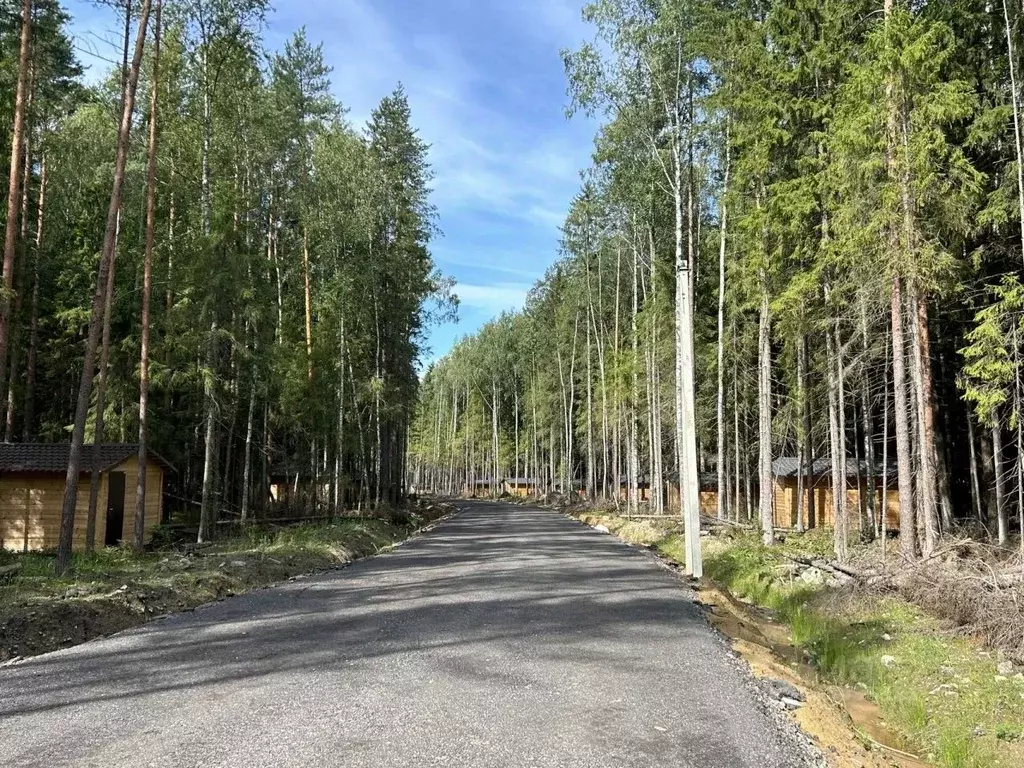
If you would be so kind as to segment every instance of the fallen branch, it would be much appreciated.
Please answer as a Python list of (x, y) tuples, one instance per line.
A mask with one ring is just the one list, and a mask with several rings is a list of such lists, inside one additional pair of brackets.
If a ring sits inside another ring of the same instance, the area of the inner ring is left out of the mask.
[(829, 573), (843, 581), (847, 582), (860, 579), (866, 579), (866, 576), (847, 567), (832, 563), (819, 559), (787, 554), (783, 553), (783, 557), (796, 563), (821, 570)]

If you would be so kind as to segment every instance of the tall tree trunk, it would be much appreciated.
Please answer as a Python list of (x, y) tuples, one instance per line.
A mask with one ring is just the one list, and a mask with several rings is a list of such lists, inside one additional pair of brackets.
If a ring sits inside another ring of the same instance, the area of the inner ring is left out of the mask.
[(172, 187), (170, 193), (168, 218), (167, 263), (167, 284), (165, 298), (165, 313), (169, 320), (174, 302), (174, 287), (173, 283), (174, 267), (174, 250), (176, 215), (175, 194), (173, 190), (174, 168), (174, 161), (171, 157), (171, 173)]
[(34, 253), (33, 258), (33, 283), (29, 327), (29, 342), (26, 363), (26, 380), (23, 425), (23, 442), (31, 442), (34, 437), (36, 376), (39, 339), (40, 289), (40, 268), (44, 230), (47, 183), (47, 158), (44, 152), (40, 166), (40, 183)]
[(212, 533), (213, 513), (212, 509), (216, 467), (216, 414), (215, 379), (216, 375), (218, 324), (215, 307), (211, 307), (212, 318), (207, 345), (207, 355), (205, 368), (203, 372), (204, 388), (204, 418), (205, 424), (203, 470), (199, 528), (197, 542), (202, 543), (210, 540)]
[(256, 379), (255, 374), (251, 377), (248, 409), (247, 413), (242, 490), (240, 518), (241, 525), (245, 526), (249, 519), (251, 507), (252, 485), (252, 453), (255, 407), (257, 395)]
[(717, 435), (717, 516), (720, 521), (727, 517), (725, 478), (726, 473), (725, 402), (725, 386), (724, 371), (726, 263), (727, 241), (727, 209), (725, 198), (728, 191), (729, 171), (729, 136), (727, 130), (725, 140), (726, 147), (724, 164), (725, 172), (720, 209), (720, 236), (719, 259), (717, 359), (717, 394), (716, 413)]
[(1020, 96), (1017, 84), (1015, 50), (1010, 17), (1008, 7), (1008, 0), (1003, 0), (1003, 7), (1007, 48), (1014, 129), (1017, 185), (1018, 189), (1018, 212), (1020, 229), (1021, 257), (1024, 261), (1024, 150), (1022, 150), (1022, 141), (1020, 107)]
[(596, 473), (594, 443), (592, 377), (592, 342), (591, 323), (587, 322), (586, 385), (586, 407), (587, 411), (586, 424), (587, 450), (587, 488), (586, 493), (588, 500), (593, 501), (595, 497), (596, 487)]
[(303, 230), (303, 258), (302, 265), (303, 269), (304, 291), (305, 329), (305, 338), (307, 357), (308, 376), (309, 380), (313, 379), (312, 320), (311, 291), (308, 240), (308, 233), (304, 225)]
[(882, 463), (881, 497), (880, 512), (880, 521), (882, 562), (884, 570), (886, 562), (888, 531), (888, 508), (889, 466), (888, 456), (889, 446), (889, 387), (888, 378), (889, 366), (886, 364), (884, 385), (885, 391), (883, 403)]
[(20, 199), (21, 165), (26, 117), (26, 103), (29, 97), (29, 60), (33, 9), (31, 0), (22, 0), (19, 57), (12, 136), (12, 140), (2, 273), (3, 289), (0, 293), (0, 385), (7, 380), (8, 350), (11, 332), (11, 300), (13, 289), (18, 226), (18, 204)]
[[(801, 334), (799, 353), (800, 380), (802, 412), (803, 434), (803, 448), (802, 452), (804, 464), (800, 470), (805, 479), (804, 487), (807, 495), (807, 511), (806, 528), (813, 529), (816, 525), (816, 507), (813, 464), (814, 460), (812, 422), (811, 394), (809, 384), (809, 369), (810, 357), (808, 340), (806, 334)], [(798, 501), (798, 517), (803, 520), (804, 498)]]
[(900, 553), (906, 560), (916, 559), (916, 516), (913, 491), (912, 456), (908, 407), (906, 364), (906, 347), (904, 335), (902, 279), (896, 274), (892, 281), (891, 305), (893, 390), (894, 396), (894, 422), (897, 450), (899, 500), (900, 504)]
[(628, 412), (628, 429), (630, 444), (629, 460), (631, 467), (631, 501), (633, 514), (638, 512), (640, 480), (640, 469), (638, 439), (639, 386), (638, 373), (638, 357), (639, 331), (638, 324), (639, 302), (639, 254), (638, 249), (633, 247), (633, 255), (631, 341), (632, 347), (631, 370), (631, 400)]
[(969, 453), (969, 457), (972, 500), (975, 516), (979, 523), (986, 525), (979, 474), (977, 442), (974, 424), (974, 417), (969, 408), (966, 415), (967, 420)]
[(156, 207), (156, 170), (158, 134), (157, 127), (158, 117), (159, 68), (161, 33), (162, 0), (156, 0), (154, 28), (154, 46), (151, 83), (149, 141), (147, 165), (146, 220), (141, 329), (139, 420), (139, 441), (135, 520), (134, 525), (134, 546), (137, 551), (144, 547), (146, 507), (146, 471), (148, 464), (149, 339), (150, 333), (150, 304), (152, 289), (153, 254), (155, 245)]
[(837, 348), (837, 335), (830, 329), (826, 335), (828, 362), (829, 435), (834, 536), (834, 551), (840, 560), (845, 559), (845, 534), (846, 523), (845, 484), (842, 471), (845, 464), (845, 453), (842, 447), (841, 411), (843, 407), (843, 400), (838, 388), (839, 372), (843, 369)]
[(66, 572), (71, 560), (79, 475), (86, 422), (91, 399), (96, 349), (98, 345), (104, 311), (107, 280), (114, 258), (117, 224), (121, 203), (122, 192), (136, 90), (143, 53), (151, 0), (142, 0), (135, 50), (127, 85), (117, 143), (112, 190), (106, 225), (102, 255), (99, 265), (90, 315), (89, 329), (86, 341), (82, 376), (78, 394), (69, 457), (55, 570), (59, 574)]
[(997, 522), (997, 539), (1000, 546), (1005, 546), (1008, 542), (1009, 535), (1005, 468), (1002, 429), (1003, 429), (998, 412), (993, 416), (992, 445), (995, 484), (995, 502)]
[[(4, 441), (10, 443), (14, 438), (17, 385), (19, 371), (20, 331), (22, 320), (22, 310), (25, 287), (27, 253), (28, 249), (29, 205), (32, 171), (32, 151), (31, 147), (32, 129), (30, 125), (25, 129), (21, 191), (19, 239), (20, 246), (17, 250), (15, 273), (13, 305), (11, 310), (8, 343), (10, 354), (6, 399), (6, 411)], [(26, 113), (31, 116), (34, 90), (34, 67), (30, 66), (28, 95), (26, 101)]]
[(342, 486), (342, 477), (344, 457), (345, 415), (345, 395), (344, 376), (346, 356), (345, 315), (341, 315), (339, 323), (339, 369), (338, 392), (337, 432), (335, 459), (334, 500), (335, 514), (340, 516), (345, 506), (344, 490)]
[(759, 326), (758, 367), (759, 463), (759, 520), (762, 532), (762, 540), (765, 545), (773, 545), (775, 541), (774, 528), (772, 466), (771, 355), (770, 333), (771, 327), (771, 314), (766, 276), (762, 270), (761, 281), (761, 301)]
[[(861, 400), (863, 412), (863, 448), (866, 465), (865, 479), (866, 505), (861, 506), (867, 515), (866, 519), (862, 521), (862, 536), (872, 540), (878, 533), (875, 522), (876, 518), (875, 511), (876, 507), (875, 490), (876, 492), (875, 439), (873, 429), (873, 416), (869, 390), (868, 371), (866, 367), (861, 374)], [(866, 302), (861, 301), (861, 331), (864, 355), (866, 360), (869, 353), (869, 337), (867, 317)], [(862, 485), (858, 479), (858, 487)]]
[(914, 379), (917, 383), (920, 465), (918, 488), (920, 513), (923, 517), (924, 529), (923, 556), (928, 557), (937, 549), (940, 532), (936, 500), (936, 455), (933, 395), (927, 304), (919, 290), (911, 290), (911, 310), (914, 314), (913, 362), (914, 368)]

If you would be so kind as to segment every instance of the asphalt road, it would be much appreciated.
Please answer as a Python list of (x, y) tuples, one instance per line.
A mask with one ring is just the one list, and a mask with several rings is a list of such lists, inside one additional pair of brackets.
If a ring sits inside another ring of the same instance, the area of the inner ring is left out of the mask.
[(804, 744), (771, 708), (707, 623), (678, 579), (649, 556), (553, 512), (500, 504), (472, 503), (434, 530), (389, 553), (331, 573), (229, 600), (99, 641), (0, 668), (0, 763), (6, 766), (216, 766), (531, 767), (709, 766), (763, 768), (810, 765)]

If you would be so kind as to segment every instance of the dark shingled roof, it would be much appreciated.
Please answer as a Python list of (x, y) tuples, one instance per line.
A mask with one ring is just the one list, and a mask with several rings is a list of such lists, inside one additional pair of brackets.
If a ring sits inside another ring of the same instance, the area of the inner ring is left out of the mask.
[[(0, 443), (0, 473), (66, 473), (70, 454), (70, 443)], [(95, 468), (100, 472), (112, 469), (132, 457), (137, 456), (139, 448), (138, 444), (99, 444)], [(95, 452), (93, 445), (84, 445), (81, 466), (81, 473), (92, 473), (94, 466), (93, 459)], [(148, 453), (149, 460), (173, 472), (172, 465), (150, 449)]]
[[(792, 456), (784, 456), (774, 460), (772, 466), (772, 474), (777, 477), (796, 477), (802, 473), (799, 458)], [(846, 458), (846, 472), (849, 477), (867, 476), (868, 472), (868, 462), (864, 460), (858, 461), (852, 458)], [(832, 471), (832, 464), (830, 459), (824, 458), (814, 459), (811, 473), (813, 477), (830, 475)], [(879, 462), (873, 473), (880, 477), (882, 473), (882, 467)]]

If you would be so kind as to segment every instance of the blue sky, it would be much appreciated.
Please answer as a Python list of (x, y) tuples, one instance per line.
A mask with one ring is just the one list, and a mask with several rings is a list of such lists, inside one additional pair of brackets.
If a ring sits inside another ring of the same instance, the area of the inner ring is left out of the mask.
[[(589, 34), (579, 15), (583, 0), (276, 0), (264, 37), (271, 48), (280, 48), (293, 31), (305, 24), (310, 39), (323, 41), (336, 96), (348, 109), (351, 122), (362, 124), (378, 101), (401, 81), (408, 91), (414, 122), (432, 148), (430, 157), (436, 173), (434, 198), (444, 235), (432, 247), (439, 269), (456, 279), (461, 302), (459, 322), (433, 330), (427, 360), (442, 356), (456, 340), (506, 309), (520, 307), (527, 291), (557, 256), (560, 223), (579, 184), (579, 172), (588, 165), (594, 128), (586, 119), (565, 119), (566, 85), (559, 50), (577, 47)], [(116, 60), (116, 22), (85, 0), (65, 0), (75, 20), (73, 30), (79, 47)], [(97, 78), (104, 63), (88, 74)]]

